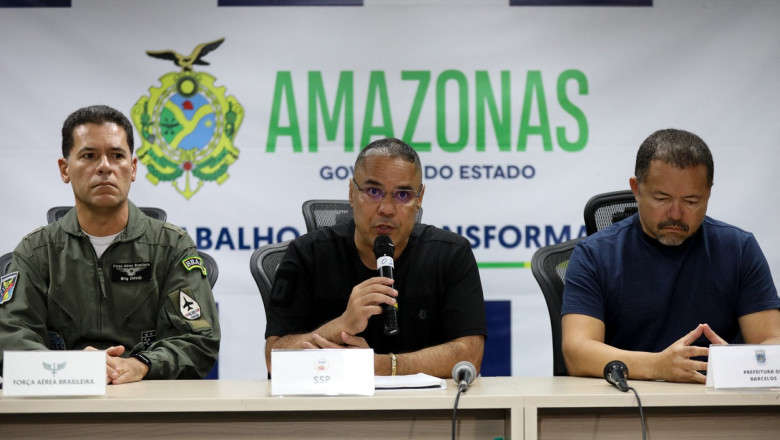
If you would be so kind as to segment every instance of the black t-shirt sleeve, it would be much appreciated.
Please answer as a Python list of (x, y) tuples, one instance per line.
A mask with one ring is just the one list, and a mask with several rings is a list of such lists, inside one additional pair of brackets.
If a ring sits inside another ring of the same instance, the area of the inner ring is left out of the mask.
[(305, 327), (310, 320), (311, 295), (306, 286), (306, 273), (301, 256), (301, 251), (296, 241), (293, 241), (288, 248), (276, 272), (272, 292), (266, 310), (267, 323), (265, 337), (304, 333), (311, 330)]
[(450, 260), (444, 267), (444, 289), (445, 299), (442, 312), (442, 338), (447, 341), (466, 336), (487, 334), (485, 312), (484, 297), (479, 272), (475, 258), (467, 240), (463, 239), (458, 241), (454, 247)]

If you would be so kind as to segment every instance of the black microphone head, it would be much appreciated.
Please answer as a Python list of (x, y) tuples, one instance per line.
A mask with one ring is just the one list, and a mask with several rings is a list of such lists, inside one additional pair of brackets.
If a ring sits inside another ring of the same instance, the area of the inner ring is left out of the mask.
[(394, 257), (394, 245), (391, 238), (386, 235), (378, 235), (375, 240), (373, 249), (375, 257), (378, 259), (383, 256), (387, 256)]
[(624, 392), (628, 391), (628, 386), (626, 380), (628, 376), (628, 368), (622, 361), (616, 360), (610, 362), (605, 366), (603, 375), (607, 382), (615, 386), (620, 390)]
[(468, 361), (460, 361), (453, 366), (452, 372), (452, 376), (455, 382), (459, 383), (464, 380), (469, 386), (473, 382), (477, 374), (476, 369), (472, 363)]

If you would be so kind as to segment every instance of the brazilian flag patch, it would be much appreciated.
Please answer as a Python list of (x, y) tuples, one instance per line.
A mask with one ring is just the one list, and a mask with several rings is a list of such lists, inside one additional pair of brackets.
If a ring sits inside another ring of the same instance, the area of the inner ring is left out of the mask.
[(185, 258), (181, 261), (184, 267), (187, 271), (191, 271), (194, 269), (199, 269), (204, 277), (208, 276), (207, 275), (207, 270), (201, 257), (197, 256), (191, 256)]

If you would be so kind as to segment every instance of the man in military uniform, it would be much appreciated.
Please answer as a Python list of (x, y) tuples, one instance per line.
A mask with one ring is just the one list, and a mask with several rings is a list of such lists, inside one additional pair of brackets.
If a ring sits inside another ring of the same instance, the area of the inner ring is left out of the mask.
[(137, 158), (133, 156), (133, 133), (131, 123), (121, 112), (106, 106), (93, 106), (77, 110), (66, 119), (62, 129), (62, 157), (58, 161), (62, 181), (71, 184), (75, 197), (75, 207), (60, 220), (28, 234), (14, 251), (0, 300), (0, 357), (4, 350), (79, 349), (106, 349), (106, 383), (121, 384), (147, 379), (199, 378), (208, 375), (216, 360), (221, 338), (215, 303), (206, 275), (206, 269), (190, 237), (180, 228), (147, 216), (126, 198), (136, 175)]

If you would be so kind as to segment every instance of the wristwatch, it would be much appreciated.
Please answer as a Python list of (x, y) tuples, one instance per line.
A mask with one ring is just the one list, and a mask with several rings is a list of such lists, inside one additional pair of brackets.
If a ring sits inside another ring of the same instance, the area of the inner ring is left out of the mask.
[(151, 369), (152, 365), (152, 361), (145, 355), (141, 353), (137, 353), (130, 356), (130, 357), (138, 360), (144, 364), (148, 367), (146, 374), (148, 374)]

